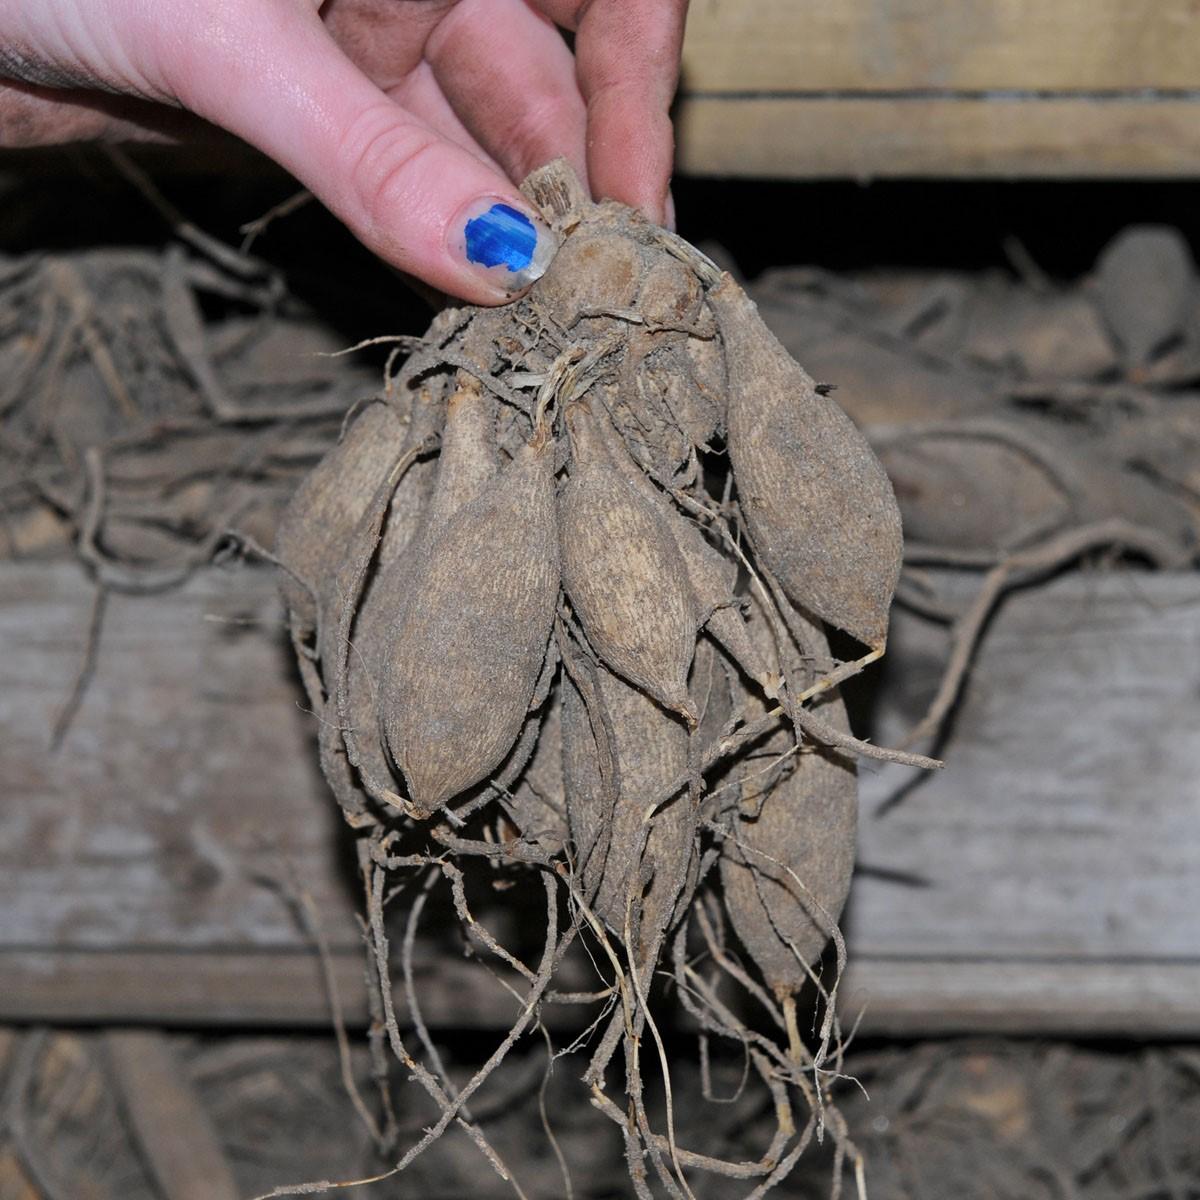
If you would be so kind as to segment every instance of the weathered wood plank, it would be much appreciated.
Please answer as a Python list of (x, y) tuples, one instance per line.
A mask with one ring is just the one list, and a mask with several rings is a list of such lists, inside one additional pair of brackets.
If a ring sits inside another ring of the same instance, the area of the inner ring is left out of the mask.
[(1200, 14), (1191, 0), (961, 0), (756, 0), (692, 0), (684, 51), (683, 85), (686, 93), (740, 92), (905, 91), (1078, 91), (1200, 88)]
[(1198, 1029), (1197, 996), (1200, 992), (1200, 963), (1104, 961), (1061, 962), (924, 960), (859, 956), (846, 973), (842, 998), (843, 1019), (848, 1023), (863, 1012), (861, 1028), (872, 1033), (914, 1037), (960, 1033), (1075, 1036), (1122, 1035), (1142, 1039), (1196, 1034)]
[(964, 178), (1044, 177), (1049, 178), (1190, 177), (1200, 174), (1200, 100), (1191, 98), (1015, 98), (1011, 97), (935, 98), (919, 96), (878, 98), (770, 96), (695, 96), (680, 105), (677, 126), (679, 170), (692, 174), (770, 178), (844, 178), (931, 177)]
[[(210, 951), (183, 952), (166, 947), (150, 950), (117, 946), (108, 951), (48, 947), (35, 949), (9, 945), (0, 949), (0, 1019), (12, 1022), (135, 1024), (202, 1026), (329, 1026), (332, 1016), (318, 959), (314, 952), (276, 952), (235, 945), (219, 946)], [(361, 1026), (367, 1022), (363, 954), (346, 951), (333, 955), (332, 967), (347, 1022)], [(479, 1013), (471, 1020), (471, 992), (464, 992), (462, 1004), (450, 1007), (447, 1023), (469, 1027), (479, 1022)]]
[[(1200, 788), (1200, 576), (1097, 573), (1067, 575), (1047, 586), (1011, 596), (992, 624), (980, 650), (945, 753), (947, 765), (898, 800), (909, 773), (889, 767), (863, 771), (860, 866), (847, 923), (847, 935), (859, 957), (1097, 963), (1200, 962)], [(873, 735), (884, 744), (901, 736), (936, 685), (946, 644), (944, 632), (903, 615), (896, 621)], [(975, 582), (964, 580), (956, 590), (964, 598)]]
[[(279, 894), (257, 876), (295, 871), (320, 904), (333, 945), (335, 974), (351, 1019), (365, 1019), (360, 952), (353, 914), (356, 896), (339, 823), (315, 767), (311, 717), (303, 712), (280, 637), (272, 580), (264, 571), (208, 572), (179, 593), (151, 598), (113, 597), (91, 687), (61, 751), (47, 755), (47, 734), (79, 664), (91, 589), (73, 564), (7, 564), (0, 572), (0, 1019), (323, 1024), (329, 1012), (316, 957)], [(864, 770), (860, 868), (847, 921), (853, 967), (844, 992), (851, 1012), (858, 992), (869, 994), (866, 1027), (911, 1032), (980, 1029), (1200, 1033), (1200, 771), (1200, 576), (1077, 574), (1010, 598), (994, 621), (946, 751), (949, 766), (890, 807), (907, 776), (894, 768)], [(871, 734), (892, 740), (914, 719), (937, 680), (944, 634), (900, 614)], [(480, 985), (481, 973), (444, 955), (418, 966), (431, 1023), (489, 1026), (512, 997)]]
[[(1061, 961), (923, 959), (867, 956), (855, 950), (841, 989), (843, 1013), (848, 1024), (860, 1016), (863, 1032), (911, 1037), (973, 1032), (1074, 1035), (1195, 1036), (1199, 1031), (1200, 963), (1108, 960)], [(191, 1027), (328, 1027), (331, 1017), (313, 956), (224, 951), (183, 955), (165, 951), (141, 953), (0, 952), (0, 1019), (13, 1022), (146, 1024)], [(418, 979), (426, 1024), (433, 1028), (493, 1029), (516, 1012), (511, 995), (488, 989), (477, 969), (446, 961)], [(332, 960), (347, 1025), (364, 1028), (368, 1021), (362, 957), (342, 952)], [(578, 1011), (547, 1003), (541, 1015), (548, 1028), (578, 1028)], [(410, 1023), (402, 996), (396, 996), (400, 1025)]]
[(286, 899), (263, 878), (282, 880), (294, 869), (331, 923), (327, 932), (335, 947), (360, 945), (345, 899), (350, 891), (344, 830), (315, 767), (315, 718), (303, 711), (282, 635), (282, 618), (272, 581), (263, 571), (206, 572), (170, 596), (112, 596), (107, 608), (93, 677), (62, 746), (49, 751), (50, 730), (80, 666), (88, 627), (91, 586), (75, 564), (7, 565), (0, 568), (0, 739), (5, 801), (0, 808), (0, 905), (5, 943), (66, 949), (163, 946), (182, 949), (237, 945), (294, 950), (305, 945)]
[[(213, 1026), (329, 1027), (333, 1017), (319, 960), (314, 950), (280, 952), (232, 944), (203, 952), (116, 947), (108, 952), (71, 949), (0, 947), (0, 1020), (18, 1023), (77, 1023)], [(447, 950), (445, 941), (425, 946), (412, 974), (424, 1021), (430, 1028), (504, 1029), (516, 1019), (526, 984), (516, 973), (492, 966), (491, 973)], [(330, 964), (344, 1019), (348, 1026), (363, 1027), (369, 1022), (364, 957), (362, 950), (341, 950), (331, 955)], [(578, 1009), (546, 1002), (540, 1018), (550, 1028), (578, 1028)], [(400, 1026), (412, 1024), (404, 990), (398, 986), (393, 1001)], [(566, 980), (568, 986), (590, 987), (592, 980)]]
[(697, 0), (689, 15), (677, 125), (679, 170), (700, 175), (789, 178), (876, 178), (899, 177), (998, 178), (1190, 177), (1200, 173), (1200, 21), (1192, 0), (1062, 0), (1050, 5), (1027, 0), (971, 0), (950, 6), (939, 0), (762, 0), (750, 5), (734, 0)]

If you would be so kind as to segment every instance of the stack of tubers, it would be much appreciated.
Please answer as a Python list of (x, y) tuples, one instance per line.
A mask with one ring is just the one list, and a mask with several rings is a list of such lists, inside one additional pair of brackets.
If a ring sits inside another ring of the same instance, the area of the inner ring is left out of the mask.
[[(383, 393), (351, 415), (342, 438), (298, 491), (280, 527), (276, 546), (295, 647), (321, 726), (322, 765), (351, 824), (414, 830), (427, 821), (456, 836), (473, 826), (517, 864), (552, 864), (594, 932), (620, 948), (641, 995), (700, 886), (720, 887), (732, 927), (784, 1009), (813, 973), (845, 901), (853, 863), (857, 807), (854, 754), (874, 751), (851, 738), (835, 685), (882, 651), (901, 558), (900, 516), (884, 470), (855, 426), (774, 339), (739, 285), (686, 243), (617, 203), (591, 204), (562, 162), (533, 174), (523, 187), (562, 241), (548, 272), (525, 296), (502, 308), (445, 310)], [(823, 622), (864, 644), (864, 659), (834, 663)]]

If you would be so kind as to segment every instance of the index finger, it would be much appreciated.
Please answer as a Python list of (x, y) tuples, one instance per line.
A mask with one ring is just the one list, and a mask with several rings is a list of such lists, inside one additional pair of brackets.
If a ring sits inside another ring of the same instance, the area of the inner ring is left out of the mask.
[(533, 0), (534, 5), (559, 25), (576, 31), (576, 67), (579, 86), (587, 105), (587, 163), (592, 192), (599, 198), (612, 198), (638, 208), (657, 223), (665, 220), (668, 189), (673, 162), (674, 138), (669, 109), (678, 81), (680, 58), (688, 0)]

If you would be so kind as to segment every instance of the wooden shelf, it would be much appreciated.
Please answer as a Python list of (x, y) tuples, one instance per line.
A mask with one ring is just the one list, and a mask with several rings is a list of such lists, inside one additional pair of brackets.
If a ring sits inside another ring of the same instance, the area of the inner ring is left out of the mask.
[(678, 115), (679, 169), (699, 175), (812, 178), (943, 177), (1187, 177), (1200, 174), (1200, 17), (1188, 0), (973, 0), (961, 3), (943, 0), (694, 0), (689, 17)]

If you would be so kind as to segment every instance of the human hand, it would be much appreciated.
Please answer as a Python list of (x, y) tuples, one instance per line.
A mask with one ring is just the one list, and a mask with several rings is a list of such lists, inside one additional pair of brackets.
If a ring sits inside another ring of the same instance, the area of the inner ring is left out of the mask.
[[(381, 257), (441, 290), (481, 305), (499, 303), (540, 275), (555, 250), (551, 235), (511, 183), (555, 156), (566, 156), (594, 195), (633, 204), (658, 223), (667, 220), (673, 139), (668, 109), (676, 84), (687, 0), (316, 0), (0, 0), (0, 77), (0, 122), (0, 147), (177, 132), (178, 117), (160, 106), (183, 108), (243, 138), (287, 168)], [(556, 26), (574, 32), (573, 54)]]

